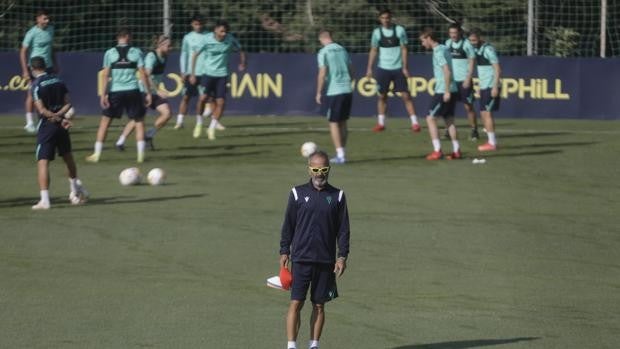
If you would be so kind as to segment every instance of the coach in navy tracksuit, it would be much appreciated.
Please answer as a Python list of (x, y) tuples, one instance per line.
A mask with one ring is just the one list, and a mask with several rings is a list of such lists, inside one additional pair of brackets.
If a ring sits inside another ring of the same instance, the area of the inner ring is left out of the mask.
[(280, 264), (285, 267), (291, 260), (293, 280), (291, 291), (291, 301), (287, 316), (287, 326), (288, 348), (295, 348), (299, 327), (299, 314), (306, 298), (307, 291), (310, 287), (313, 309), (311, 319), (310, 348), (319, 348), (319, 340), (324, 322), (324, 304), (338, 296), (335, 277), (342, 275), (346, 267), (346, 261), (349, 251), (349, 224), (348, 211), (344, 192), (328, 184), (328, 177), (330, 168), (328, 155), (320, 150), (309, 157), (309, 172), (311, 177), (308, 183), (294, 187), (291, 191), (281, 234), (280, 249)]

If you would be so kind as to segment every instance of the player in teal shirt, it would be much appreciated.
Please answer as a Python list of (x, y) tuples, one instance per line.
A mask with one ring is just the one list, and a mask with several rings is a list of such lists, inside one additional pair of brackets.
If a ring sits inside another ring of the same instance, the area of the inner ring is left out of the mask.
[[(169, 103), (165, 91), (158, 89), (163, 79), (167, 60), (167, 56), (170, 48), (171, 42), (170, 38), (162, 34), (155, 37), (153, 41), (153, 45), (154, 49), (147, 52), (144, 57), (144, 65), (145, 71), (150, 82), (152, 100), (150, 108), (159, 112), (159, 115), (155, 121), (154, 126), (147, 131), (145, 135), (145, 139), (151, 150), (155, 150), (154, 143), (154, 137), (158, 130), (165, 126), (171, 117), (171, 112)], [(135, 121), (130, 119), (116, 143), (117, 150), (124, 151), (124, 143), (126, 139), (133, 130), (135, 126)], [(140, 88), (142, 92), (146, 92), (141, 83)]]
[(322, 30), (319, 34), (318, 38), (322, 46), (318, 54), (318, 66), (317, 87), (315, 99), (318, 104), (321, 104), (321, 96), (325, 85), (327, 85), (326, 94), (327, 116), (329, 121), (331, 138), (334, 144), (337, 156), (329, 161), (336, 164), (343, 164), (346, 162), (345, 153), (348, 131), (347, 124), (350, 114), (352, 102), (352, 86), (351, 88), (352, 76), (351, 61), (345, 48), (338, 44), (333, 42), (331, 34), (328, 30)]
[[(53, 49), (54, 27), (49, 24), (50, 19), (47, 11), (42, 9), (37, 11), (36, 16), (36, 24), (25, 34), (20, 51), (20, 63), (22, 70), (22, 78), (25, 80), (33, 80), (34, 78), (31, 73), (30, 68), (30, 60), (34, 57), (42, 57), (45, 61), (47, 73), (58, 73), (59, 71), (56, 61), (55, 53)], [(36, 133), (33, 116), (33, 109), (34, 105), (31, 93), (29, 91), (26, 95), (25, 107), (26, 111), (25, 117), (26, 123), (24, 130), (29, 133)]]
[[(206, 54), (203, 66), (204, 73), (202, 84), (205, 90), (205, 94), (200, 97), (205, 103), (208, 97), (215, 99), (215, 106), (212, 115), (212, 120), (207, 130), (208, 140), (215, 140), (215, 130), (224, 130), (225, 128), (219, 121), (223, 113), (225, 102), (227, 80), (229, 73), (228, 65), (230, 54), (234, 51), (239, 52), (240, 56), (239, 71), (245, 70), (246, 66), (246, 58), (237, 39), (233, 35), (229, 33), (229, 26), (226, 21), (220, 20), (215, 24), (213, 32), (206, 35), (201, 48), (193, 53), (192, 57), (191, 76), (190, 81), (196, 81), (197, 63), (197, 58), (203, 52)], [(201, 125), (197, 124), (194, 131), (194, 137), (199, 138), (202, 129)]]
[(373, 77), (373, 68), (374, 62), (378, 54), (378, 65), (375, 74), (378, 92), (378, 102), (377, 106), (378, 114), (378, 123), (372, 130), (379, 133), (385, 129), (385, 121), (387, 105), (387, 99), (390, 86), (393, 82), (393, 93), (400, 93), (401, 98), (410, 117), (412, 125), (411, 128), (413, 132), (419, 132), (421, 129), (418, 122), (413, 103), (409, 90), (407, 80), (410, 76), (408, 69), (407, 35), (403, 27), (392, 23), (392, 12), (388, 9), (384, 9), (379, 14), (379, 20), (381, 25), (373, 31), (371, 38), (371, 48), (369, 53), (366, 76), (369, 79)]
[(469, 41), (463, 35), (462, 27), (458, 23), (453, 23), (449, 27), (448, 31), (449, 37), (445, 44), (448, 48), (452, 56), (452, 68), (457, 86), (458, 90), (456, 101), (463, 103), (471, 129), (470, 137), (473, 141), (478, 139), (477, 120), (473, 105), (474, 97), (474, 93), (472, 81), (472, 77), (475, 66), (475, 59), (476, 55), (473, 47)]
[[(145, 71), (141, 50), (130, 45), (131, 33), (126, 29), (120, 29), (117, 34), (117, 46), (107, 50), (104, 56), (102, 79), (103, 85), (100, 104), (103, 109), (93, 153), (85, 159), (89, 162), (98, 162), (100, 158), (107, 131), (113, 119), (122, 117), (122, 113), (126, 110), (129, 118), (135, 121), (137, 148), (137, 162), (141, 164), (144, 160), (145, 141), (144, 136), (144, 125), (145, 105), (150, 107), (151, 101), (150, 84)], [(140, 73), (140, 80), (146, 91), (144, 98), (140, 90), (136, 72)]]
[(438, 160), (443, 158), (436, 117), (440, 116), (443, 117), (445, 123), (452, 141), (453, 149), (453, 153), (446, 158), (451, 159), (461, 159), (460, 147), (457, 137), (456, 127), (454, 123), (455, 98), (458, 90), (453, 77), (452, 68), (452, 56), (449, 49), (445, 46), (439, 43), (437, 35), (432, 29), (427, 29), (421, 33), (420, 38), (423, 47), (433, 51), (432, 59), (433, 67), (433, 73), (435, 81), (434, 93), (429, 109), (429, 113), (426, 118), (430, 136), (434, 151), (427, 156), (427, 160)]
[[(201, 48), (206, 33), (204, 30), (203, 19), (200, 15), (196, 15), (191, 18), (190, 23), (192, 30), (183, 37), (180, 58), (180, 67), (181, 73), (184, 83), (184, 87), (177, 117), (176, 124), (174, 129), (179, 129), (183, 127), (184, 117), (187, 112), (187, 107), (191, 98), (200, 96), (204, 91), (200, 85), (201, 78), (204, 73), (202, 68), (204, 65), (204, 54), (198, 55), (198, 64), (199, 68), (196, 73), (196, 81), (193, 85), (189, 80), (191, 73), (191, 59), (193, 53)], [(198, 97), (196, 107), (196, 115), (197, 123), (202, 124), (203, 115), (209, 116), (213, 107), (208, 104), (202, 113), (204, 106)]]
[(491, 112), (499, 109), (500, 95), (500, 80), (501, 70), (498, 57), (494, 47), (482, 40), (482, 31), (476, 28), (471, 30), (469, 37), (470, 41), (475, 48), (477, 69), (480, 87), (480, 112), (483, 123), (487, 133), (488, 138), (488, 142), (478, 147), (478, 151), (493, 151), (497, 149), (497, 143), (494, 120)]

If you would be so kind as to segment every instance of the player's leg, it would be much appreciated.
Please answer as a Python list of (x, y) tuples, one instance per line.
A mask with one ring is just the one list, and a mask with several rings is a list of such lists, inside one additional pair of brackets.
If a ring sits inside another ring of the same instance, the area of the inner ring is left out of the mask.
[(494, 120), (492, 116), (492, 111), (497, 110), (499, 103), (499, 97), (492, 97), (491, 93), (491, 89), (485, 89), (480, 91), (481, 100), (480, 98), (481, 108), (480, 115), (487, 133), (488, 141), (484, 144), (479, 146), (478, 149), (480, 151), (493, 151), (497, 149), (497, 141), (495, 131), (495, 127)]
[(137, 160), (138, 164), (144, 162), (144, 155), (146, 143), (145, 142), (145, 135), (144, 118), (146, 114), (146, 109), (143, 96), (138, 90), (125, 92), (124, 105), (129, 119), (135, 122), (135, 134), (136, 140)]
[(215, 133), (216, 129), (218, 129), (218, 125), (222, 127), (219, 121), (221, 118), (224, 110), (225, 104), (225, 98), (221, 97), (215, 99), (215, 107), (213, 111), (212, 118), (209, 126), (207, 130), (208, 140), (216, 140)]
[(207, 131), (208, 137), (211, 141), (215, 139), (215, 130), (224, 130), (225, 128), (220, 122), (221, 118), (222, 118), (225, 106), (226, 91), (226, 87), (227, 77), (218, 77), (214, 78), (211, 86), (212, 92), (211, 94), (215, 100), (215, 106), (213, 111), (212, 118), (210, 125)]
[(171, 118), (171, 112), (169, 104), (167, 100), (158, 95), (152, 95), (153, 100), (151, 104), (151, 108), (156, 110), (159, 114), (156, 120), (155, 119), (154, 127), (151, 127), (147, 132), (146, 130), (145, 139), (151, 150), (155, 150), (154, 142), (154, 138), (157, 132), (166, 125)]
[(54, 160), (56, 147), (55, 132), (55, 125), (44, 124), (37, 134), (37, 144), (35, 157), (37, 161), (37, 179), (40, 191), (40, 201), (31, 208), (34, 210), (45, 210), (50, 208), (49, 187), (49, 162)]
[(288, 343), (287, 348), (296, 348), (296, 341), (298, 336), (300, 325), (300, 312), (303, 307), (313, 276), (313, 268), (311, 263), (292, 263), (291, 267), (292, 277), (291, 293), (290, 297), (291, 301), (288, 310), (286, 320), (286, 328)]
[(399, 92), (401, 98), (408, 113), (411, 123), (411, 132), (420, 132), (421, 130), (411, 95), (409, 89), (407, 79), (400, 69), (397, 71), (393, 72), (394, 88), (394, 92)]
[(204, 119), (202, 112), (204, 107), (207, 103), (210, 97), (211, 90), (210, 86), (212, 82), (209, 76), (202, 76), (201, 79), (201, 84), (197, 90), (199, 94), (199, 98), (196, 107), (196, 122), (195, 127), (193, 133), (193, 138), (198, 138), (201, 136)]
[(385, 124), (387, 105), (388, 93), (391, 81), (391, 76), (389, 71), (379, 68), (377, 68), (376, 73), (376, 79), (378, 99), (377, 100), (377, 123), (373, 129), (374, 132), (380, 132), (385, 130)]
[(94, 145), (94, 153), (86, 157), (86, 161), (95, 163), (99, 161), (102, 151), (103, 147), (103, 143), (104, 143), (107, 136), (107, 132), (110, 125), (112, 121), (112, 117), (107, 116), (102, 114), (99, 125), (96, 137), (96, 141)]
[(439, 133), (436, 118), (436, 116), (440, 115), (443, 103), (443, 94), (437, 93), (433, 96), (429, 109), (429, 114), (426, 118), (429, 134), (433, 148), (433, 152), (427, 155), (426, 160), (438, 160), (443, 158), (443, 154), (441, 150), (441, 143), (439, 137)]
[(187, 94), (184, 94), (181, 99), (179, 106), (179, 108), (175, 126), (174, 127), (175, 131), (181, 128), (183, 128), (184, 117), (187, 112), (187, 110), (190, 98)]
[(300, 314), (302, 307), (303, 309), (304, 301), (302, 300), (291, 300), (288, 310), (286, 320), (286, 331), (288, 344), (287, 347), (296, 349), (296, 343), (299, 332), (300, 326)]
[(126, 150), (125, 149), (124, 144), (127, 138), (133, 131), (135, 127), (135, 123), (133, 120), (129, 120), (129, 121), (125, 126), (115, 145), (117, 149), (117, 150), (122, 151)]
[(457, 131), (454, 116), (449, 115), (444, 117), (445, 123), (452, 143), (453, 149), (452, 154), (447, 156), (447, 159), (451, 160), (458, 159), (462, 158), (460, 150), (460, 145), (457, 138)]
[(33, 108), (34, 110), (32, 94), (31, 93), (29, 88), (26, 94), (25, 105), (25, 111), (26, 111), (25, 115), (26, 125), (24, 126), (24, 130), (29, 133), (34, 133), (37, 131), (34, 123), (34, 119)]
[(330, 163), (339, 164), (344, 164), (346, 161), (345, 148), (348, 135), (347, 124), (346, 122), (349, 118), (352, 104), (352, 93), (346, 93), (333, 96), (328, 96), (326, 100), (328, 107), (327, 115), (330, 127), (330, 133), (336, 152), (336, 156), (330, 160)]
[(313, 307), (310, 320), (310, 341), (309, 348), (313, 349), (319, 347), (319, 342), (322, 332), (325, 321), (325, 317), (324, 304), (313, 304)]
[(49, 189), (49, 171), (48, 166), (50, 161), (46, 159), (41, 159), (37, 161), (37, 175), (38, 183), (40, 191), (40, 200), (31, 208), (34, 210), (46, 210), (50, 208)]
[(479, 138), (477, 119), (473, 104), (469, 103), (464, 103), (464, 107), (471, 130), (470, 135), (470, 139), (472, 140), (476, 140)]
[(77, 167), (75, 163), (74, 158), (71, 152), (69, 152), (62, 155), (62, 156), (67, 168), (67, 174), (70, 186), (69, 202), (74, 205), (84, 204), (87, 200), (89, 195), (82, 183), (77, 174)]

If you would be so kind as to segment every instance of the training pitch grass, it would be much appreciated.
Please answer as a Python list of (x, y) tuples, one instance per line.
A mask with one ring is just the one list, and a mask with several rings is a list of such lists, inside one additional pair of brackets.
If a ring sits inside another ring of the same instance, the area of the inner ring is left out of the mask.
[[(332, 168), (330, 183), (344, 189), (349, 202), (352, 236), (349, 268), (339, 282), (341, 298), (328, 305), (322, 348), (419, 349), (496, 347), (501, 348), (617, 348), (620, 327), (620, 222), (618, 218), (620, 122), (549, 120), (498, 120), (499, 152), (479, 155), (464, 126), (460, 136), (465, 160), (430, 162), (423, 159), (430, 149), (426, 128), (419, 134), (409, 133), (406, 119), (389, 119), (386, 133), (370, 133), (374, 119), (352, 119), (347, 165)], [(112, 147), (121, 125), (112, 128), (100, 164), (87, 164), (83, 158), (92, 151), (98, 117), (77, 119), (72, 137), (79, 173), (92, 198), (82, 208), (68, 205), (68, 186), (60, 158), (52, 163), (52, 210), (33, 213), (30, 208), (38, 199), (33, 137), (21, 131), (22, 117), (0, 117), (0, 166), (3, 180), (0, 192), (0, 348), (285, 348), (284, 319), (288, 294), (265, 287), (265, 278), (277, 273), (279, 233), (289, 189), (308, 178), (298, 147), (308, 140), (333, 153), (322, 117), (230, 117), (223, 120), (228, 127), (214, 142), (191, 138), (192, 120), (179, 132), (166, 127), (156, 138), (157, 151), (147, 153), (147, 162), (139, 166), (143, 173), (157, 166), (167, 172), (167, 185), (122, 187), (117, 180), (121, 170), (135, 165), (135, 143), (131, 137), (123, 154)], [(303, 310), (300, 349), (308, 343), (308, 306)], [(487, 163), (472, 165), (473, 158), (485, 158)]]

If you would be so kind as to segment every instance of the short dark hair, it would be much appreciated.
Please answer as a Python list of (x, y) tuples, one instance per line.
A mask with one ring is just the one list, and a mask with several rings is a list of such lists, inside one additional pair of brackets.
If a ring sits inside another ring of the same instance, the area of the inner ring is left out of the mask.
[(481, 37), (483, 33), (481, 29), (479, 28), (473, 28), (469, 31), (469, 35), (473, 35), (479, 38)]
[(190, 23), (196, 21), (201, 23), (201, 25), (203, 21), (203, 17), (199, 14), (194, 14), (191, 18)]
[(451, 23), (448, 28), (449, 30), (452, 29), (456, 29), (460, 32), (462, 33), (463, 31), (461, 24), (457, 22), (453, 22), (455, 23)]
[(387, 14), (391, 16), (392, 15), (392, 11), (388, 8), (382, 8), (384, 9), (380, 9), (379, 14), (379, 16), (381, 16), (385, 14)]
[(40, 8), (36, 11), (35, 18), (37, 18), (42, 15), (49, 16), (49, 12), (46, 10), (48, 9)]
[(227, 32), (228, 30), (229, 32), (230, 27), (227, 21), (225, 20), (219, 19), (221, 20), (217, 20), (214, 26), (214, 29), (223, 26)]
[(326, 34), (330, 36), (330, 37), (332, 36), (332, 32), (328, 29), (324, 28), (320, 30), (319, 31), (318, 35), (320, 36), (324, 34)]
[(427, 27), (420, 33), (420, 37), (430, 37), (433, 41), (438, 42), (439, 42), (438, 36), (434, 29)]
[(127, 36), (131, 36), (131, 31), (127, 28), (120, 28), (117, 32), (116, 37), (118, 38)]
[(32, 69), (41, 70), (45, 70), (46, 68), (46, 64), (44, 58), (39, 56), (36, 56), (31, 59), (30, 64)]
[(326, 163), (329, 164), (329, 156), (325, 151), (321, 150), (317, 150), (308, 156), (308, 162), (309, 162), (315, 157), (319, 157), (323, 158)]

